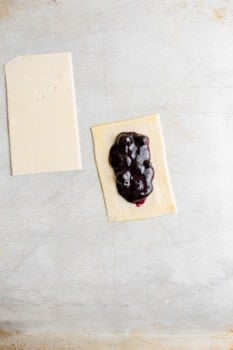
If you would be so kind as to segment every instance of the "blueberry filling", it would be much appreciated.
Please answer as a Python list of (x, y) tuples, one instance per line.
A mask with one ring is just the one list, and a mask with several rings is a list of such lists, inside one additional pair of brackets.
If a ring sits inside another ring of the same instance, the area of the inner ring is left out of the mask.
[(110, 150), (109, 157), (109, 161), (115, 173), (116, 179), (116, 184), (119, 194), (129, 202), (134, 203), (138, 206), (142, 205), (153, 190), (152, 181), (154, 177), (154, 170), (152, 166), (150, 158), (149, 139), (147, 136), (133, 132), (122, 132), (117, 136), (113, 145)]

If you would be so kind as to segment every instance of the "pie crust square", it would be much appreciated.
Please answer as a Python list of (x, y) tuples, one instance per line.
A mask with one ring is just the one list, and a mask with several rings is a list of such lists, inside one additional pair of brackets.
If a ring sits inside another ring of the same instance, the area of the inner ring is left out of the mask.
[(81, 168), (81, 161), (76, 110), (71, 53), (58, 53), (54, 54), (26, 55), (16, 57), (5, 65), (7, 92), (8, 116), (9, 125), (11, 161), (12, 175), (16, 175), (58, 171), (77, 170)]
[[(109, 221), (120, 221), (137, 220), (155, 217), (160, 215), (176, 213), (177, 210), (169, 176), (163, 138), (159, 115), (153, 115), (144, 117), (94, 126), (92, 126), (92, 131), (94, 146), (95, 157), (99, 176), (104, 197), (107, 214)], [(147, 198), (144, 204), (139, 207), (132, 203), (127, 202), (118, 192), (116, 186), (115, 175), (113, 170), (109, 163), (109, 151), (114, 142), (117, 135), (122, 132), (135, 132), (147, 135), (150, 140), (151, 163), (154, 168), (155, 174), (153, 181), (154, 190)]]

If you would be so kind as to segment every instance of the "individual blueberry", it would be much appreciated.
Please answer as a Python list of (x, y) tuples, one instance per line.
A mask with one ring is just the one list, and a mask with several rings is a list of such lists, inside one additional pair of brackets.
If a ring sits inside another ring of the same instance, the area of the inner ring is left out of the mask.
[(148, 145), (149, 143), (149, 138), (147, 136), (143, 135), (138, 135), (140, 136), (135, 136), (134, 139), (134, 143), (135, 141), (136, 145), (140, 147), (144, 145)]
[(129, 188), (130, 186), (130, 179), (131, 175), (129, 171), (125, 171), (127, 172), (118, 173), (117, 176), (117, 183), (123, 187), (121, 188)]
[(134, 144), (134, 139), (131, 133), (120, 133), (117, 138), (116, 141), (116, 143), (120, 145), (124, 145), (125, 147), (125, 145), (130, 146), (133, 142)]

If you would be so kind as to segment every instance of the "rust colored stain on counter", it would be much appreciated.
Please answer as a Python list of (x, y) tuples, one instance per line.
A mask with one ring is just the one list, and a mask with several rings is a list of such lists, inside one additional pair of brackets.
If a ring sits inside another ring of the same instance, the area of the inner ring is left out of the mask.
[[(0, 345), (0, 350), (24, 350), (24, 348), (20, 346), (20, 347), (16, 345), (12, 344), (13, 345)], [(40, 348), (39, 350), (41, 350)]]
[(214, 19), (218, 22), (223, 22), (225, 19), (227, 15), (227, 9), (223, 7), (221, 7), (214, 10)]
[(15, 335), (11, 333), (13, 332), (7, 331), (0, 329), (0, 338), (4, 338), (11, 337), (13, 335)]
[(9, 17), (11, 13), (11, 10), (15, 3), (15, 1), (13, 0), (0, 0), (0, 20), (3, 19), (5, 19)]
[(92, 336), (84, 335), (46, 335), (37, 336), (29, 335), (25, 335), (13, 336), (4, 340), (0, 338), (0, 350), (233, 350), (233, 344), (232, 340), (219, 334), (213, 334), (177, 335), (154, 335), (144, 334), (138, 331), (133, 331), (124, 336), (120, 334)]
[(0, 339), (13, 337), (21, 335), (20, 334), (20, 332), (18, 331), (11, 331), (0, 328)]

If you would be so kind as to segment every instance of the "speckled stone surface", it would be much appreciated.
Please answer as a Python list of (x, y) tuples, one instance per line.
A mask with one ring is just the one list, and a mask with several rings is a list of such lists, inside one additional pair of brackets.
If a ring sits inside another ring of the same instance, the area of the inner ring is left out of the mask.
[[(0, 4), (0, 285), (0, 328), (31, 333), (89, 332), (99, 334), (127, 333), (131, 331), (172, 334), (189, 332), (230, 330), (233, 326), (233, 214), (233, 97), (233, 1), (167, 0), (163, 1), (147, 0), (62, 0), (53, 1), (31, 0), (2, 0)], [(72, 51), (84, 171), (11, 177), (10, 168), (4, 73), (3, 64), (18, 54)], [(90, 127), (95, 124), (151, 114), (159, 112), (164, 133), (170, 173), (178, 208), (179, 214), (138, 222), (108, 224), (105, 209), (94, 161)]]

